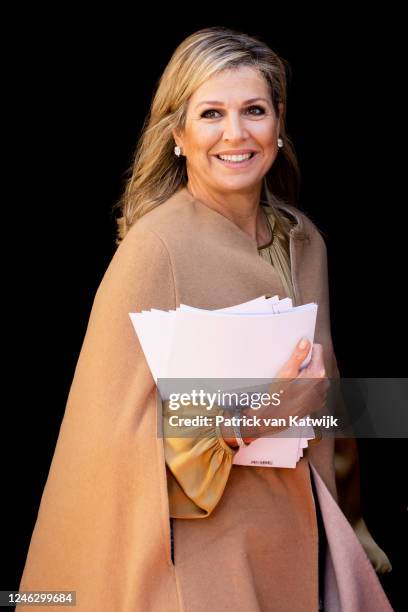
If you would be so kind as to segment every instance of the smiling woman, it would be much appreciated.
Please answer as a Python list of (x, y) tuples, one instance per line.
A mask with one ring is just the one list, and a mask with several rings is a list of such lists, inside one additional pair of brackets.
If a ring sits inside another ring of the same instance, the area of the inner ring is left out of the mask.
[[(250, 235), (255, 236), (255, 226), (253, 210), (258, 208), (259, 198), (266, 204), (275, 204), (280, 199), (296, 205), (299, 193), (300, 172), (296, 155), (285, 127), (287, 63), (262, 42), (243, 34), (221, 27), (204, 29), (183, 41), (174, 53), (159, 80), (150, 112), (150, 119), (140, 139), (124, 192), (117, 205), (122, 214), (118, 222), (118, 243), (137, 219), (156, 206), (163, 203), (179, 188), (187, 184), (195, 196), (202, 185), (212, 186), (212, 202), (231, 218), (231, 210), (235, 210), (235, 218)], [(248, 219), (248, 198), (241, 196), (248, 187), (251, 194), (252, 219)], [(261, 214), (258, 214), (257, 229), (263, 234), (267, 228)], [(249, 162), (233, 156), (253, 154)], [(279, 210), (274, 210), (278, 227), (281, 217)], [(234, 207), (227, 201), (223, 207), (224, 197), (235, 200)]]
[[(97, 290), (21, 580), (20, 590), (76, 591), (76, 609), (82, 611), (206, 612), (210, 609), (249, 612), (313, 612), (323, 608), (329, 612), (386, 611), (391, 609), (365, 552), (337, 502), (332, 437), (309, 447), (294, 469), (232, 464), (239, 444), (251, 443), (244, 426), (231, 437), (222, 428), (206, 422), (184, 437), (159, 437), (156, 432), (166, 416), (140, 343), (135, 336), (128, 313), (152, 309), (175, 310), (181, 303), (213, 311), (269, 294), (293, 298), (295, 306), (313, 301), (319, 304), (309, 377), (339, 376), (331, 337), (326, 246), (318, 228), (296, 206), (300, 175), (294, 150), (285, 128), (286, 90), (285, 63), (260, 39), (218, 26), (198, 31), (180, 43), (161, 76), (121, 200), (116, 251)], [(288, 363), (285, 378), (297, 378), (308, 347), (301, 343)], [(307, 415), (317, 408), (315, 395), (303, 409)], [(188, 359), (200, 359), (200, 346)], [(162, 357), (162, 345), (158, 342), (157, 359)]]
[(173, 130), (174, 138), (186, 159), (189, 189), (193, 194), (210, 196), (215, 209), (226, 212), (228, 216), (255, 237), (255, 216), (252, 212), (257, 209), (261, 194), (262, 180), (274, 163), (279, 150), (278, 143), (283, 105), (279, 102), (275, 111), (267, 82), (258, 69), (252, 66), (242, 65), (212, 75), (196, 89), (189, 100), (183, 130)]

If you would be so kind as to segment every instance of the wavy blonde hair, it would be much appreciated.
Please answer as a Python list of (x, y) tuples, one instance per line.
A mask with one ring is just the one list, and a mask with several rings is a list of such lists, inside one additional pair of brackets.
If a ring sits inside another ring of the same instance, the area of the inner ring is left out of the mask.
[(293, 144), (287, 134), (285, 124), (287, 89), (287, 77), (290, 73), (290, 65), (258, 37), (223, 27), (216, 26), (199, 30), (183, 40), (173, 53), (156, 86), (150, 109), (145, 119), (131, 165), (125, 173), (125, 187), (119, 201), (114, 204), (113, 211), (120, 210), (121, 214), (117, 219), (117, 245), (122, 240), (131, 226), (142, 216), (167, 200), (184, 185), (188, 184), (185, 156), (177, 157), (174, 152), (173, 130), (183, 131), (190, 97), (203, 82), (219, 72), (249, 66), (258, 70), (267, 82), (275, 112), (279, 117), (279, 103), (283, 104), (280, 129), (280, 135), (284, 144), (273, 164), (263, 179), (261, 203), (269, 206), (273, 214), (274, 239), (270, 251), (272, 261), (280, 275), (288, 295), (294, 298), (290, 269), (289, 239), (290, 221), (279, 208), (279, 203), (297, 206), (300, 184), (300, 170)]

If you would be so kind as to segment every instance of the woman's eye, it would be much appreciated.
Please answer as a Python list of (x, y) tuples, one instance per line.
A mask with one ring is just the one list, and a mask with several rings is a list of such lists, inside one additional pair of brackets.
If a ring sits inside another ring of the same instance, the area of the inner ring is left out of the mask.
[[(260, 115), (265, 114), (265, 111), (263, 107), (259, 106), (252, 106), (247, 110), (256, 109), (262, 111), (259, 114)], [(258, 113), (256, 113), (257, 114), (258, 116)]]
[(208, 113), (214, 113), (219, 112), (213, 109), (209, 109), (205, 111), (201, 114), (201, 117), (206, 118), (213, 118), (208, 116)]
[[(260, 116), (266, 113), (263, 107), (259, 106), (252, 106), (245, 110), (247, 111), (245, 112), (250, 111), (255, 109), (261, 112), (257, 113), (249, 113), (254, 115), (255, 116)], [(208, 114), (210, 113), (216, 113), (220, 112), (214, 109), (208, 109), (201, 114), (201, 117), (206, 118), (215, 118), (212, 116)]]

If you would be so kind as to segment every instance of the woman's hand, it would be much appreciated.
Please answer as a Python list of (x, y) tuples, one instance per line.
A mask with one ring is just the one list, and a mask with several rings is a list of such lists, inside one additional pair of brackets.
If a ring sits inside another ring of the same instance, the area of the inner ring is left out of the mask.
[[(305, 337), (295, 348), (289, 359), (279, 371), (268, 390), (269, 395), (279, 394), (280, 404), (276, 406), (272, 405), (265, 406), (255, 411), (251, 407), (241, 411), (242, 416), (256, 416), (261, 419), (270, 418), (283, 418), (288, 424), (290, 416), (295, 416), (300, 418), (322, 409), (325, 404), (330, 383), (326, 376), (323, 355), (323, 346), (317, 343), (313, 343), (311, 359), (307, 366), (302, 369), (299, 368), (308, 354), (310, 347), (310, 343)], [(264, 424), (254, 427), (241, 427), (241, 434), (245, 442), (249, 443), (260, 437), (265, 437), (283, 430), (285, 426), (269, 426)]]
[(310, 362), (301, 371), (300, 366), (309, 352), (310, 342), (305, 338), (305, 344), (299, 343), (288, 360), (281, 369), (275, 379), (284, 379), (283, 381), (277, 380), (269, 388), (268, 393), (283, 391), (281, 395), (283, 416), (287, 417), (291, 415), (301, 417), (320, 410), (325, 404), (330, 384), (326, 376), (323, 353), (323, 346), (317, 343), (313, 344)]

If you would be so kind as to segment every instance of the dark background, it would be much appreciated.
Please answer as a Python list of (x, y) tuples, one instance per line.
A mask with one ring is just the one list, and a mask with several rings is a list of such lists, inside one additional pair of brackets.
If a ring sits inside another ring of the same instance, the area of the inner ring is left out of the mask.
[[(296, 146), (303, 176), (300, 206), (324, 232), (328, 245), (333, 339), (341, 374), (346, 377), (403, 377), (407, 360), (400, 348), (405, 324), (402, 298), (407, 231), (405, 217), (405, 171), (397, 148), (401, 146), (398, 85), (401, 78), (398, 16), (374, 15), (357, 20), (355, 14), (278, 14), (252, 5), (220, 13), (216, 4), (202, 4), (195, 19), (177, 4), (170, 28), (171, 12), (160, 17), (121, 12), (92, 15), (25, 13), (10, 20), (12, 35), (7, 54), (10, 80), (5, 93), (11, 112), (3, 117), (12, 134), (9, 152), (11, 192), (3, 204), (4, 284), (12, 301), (4, 331), (13, 331), (11, 344), (3, 349), (11, 367), (6, 380), (5, 416), (12, 419), (3, 436), (3, 500), (1, 589), (17, 589), (70, 386), (96, 289), (114, 252), (114, 221), (110, 210), (122, 191), (124, 172), (130, 162), (155, 84), (176, 46), (191, 32), (212, 25), (224, 25), (260, 36), (292, 66), (287, 115), (288, 132)], [(381, 580), (396, 610), (406, 607), (402, 578), (407, 566), (402, 547), (403, 526), (406, 516), (406, 440), (359, 440), (365, 520), (378, 544), (385, 549), (393, 565), (393, 573)]]

